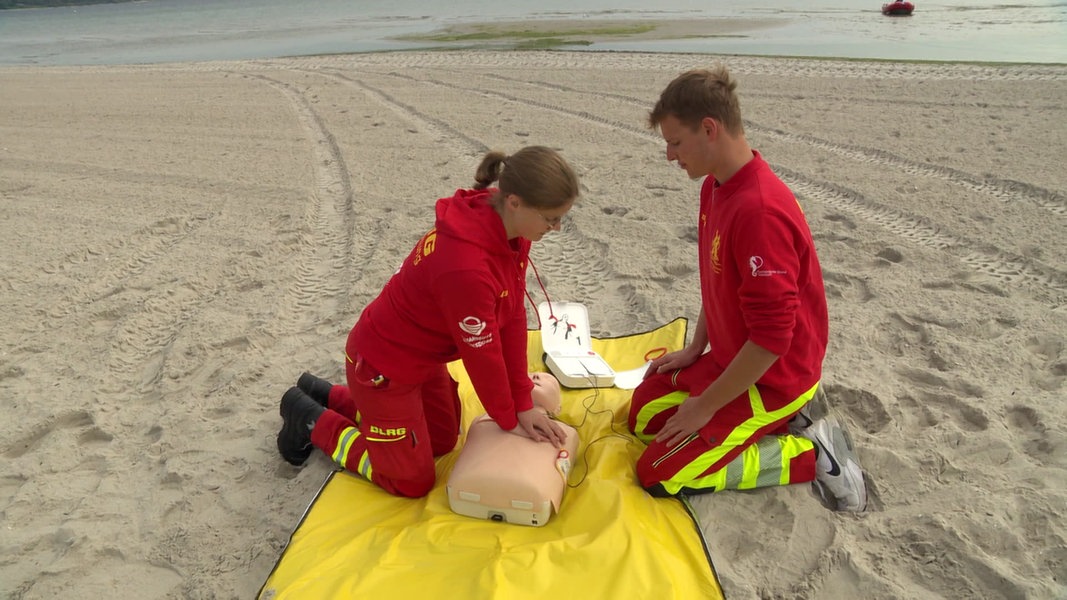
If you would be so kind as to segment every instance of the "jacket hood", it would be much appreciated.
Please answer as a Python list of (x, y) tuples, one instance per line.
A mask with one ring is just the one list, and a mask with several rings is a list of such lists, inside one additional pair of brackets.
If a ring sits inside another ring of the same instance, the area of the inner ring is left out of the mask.
[(511, 251), (502, 220), (499, 215), (489, 202), (490, 198), (498, 191), (494, 188), (482, 190), (459, 189), (452, 197), (438, 199), (436, 205), (436, 221), (435, 226), (439, 235), (443, 235), (475, 245), (493, 254), (507, 254)]

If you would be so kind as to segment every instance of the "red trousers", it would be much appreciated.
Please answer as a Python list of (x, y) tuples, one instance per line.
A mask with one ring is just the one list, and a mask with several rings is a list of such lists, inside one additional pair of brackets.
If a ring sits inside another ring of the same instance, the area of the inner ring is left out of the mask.
[(347, 386), (336, 385), (331, 389), (327, 410), (320, 416), (311, 434), (313, 444), (350, 472), (359, 474), (393, 494), (408, 497), (420, 497), (428, 494), (434, 485), (436, 476), (434, 458), (452, 451), (458, 441), (460, 426), (460, 401), (456, 385), (444, 364), (419, 384), (398, 384), (382, 377), (377, 370), (358, 355), (348, 353), (346, 357)]
[(712, 492), (727, 489), (746, 489), (811, 481), (815, 475), (815, 451), (811, 440), (788, 435), (788, 421), (813, 396), (817, 386), (800, 398), (782, 398), (755, 386), (717, 411), (705, 426), (688, 438), (672, 447), (654, 439), (665, 423), (688, 397), (700, 394), (722, 373), (706, 353), (689, 367), (671, 372), (651, 375), (634, 390), (628, 419), (630, 430), (649, 445), (637, 461), (636, 470), (641, 485), (655, 495), (673, 495), (683, 491), (690, 493)]

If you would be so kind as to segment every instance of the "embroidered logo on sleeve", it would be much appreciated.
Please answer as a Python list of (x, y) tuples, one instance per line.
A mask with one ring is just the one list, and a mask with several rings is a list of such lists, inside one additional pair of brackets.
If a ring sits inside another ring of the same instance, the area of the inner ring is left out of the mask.
[(492, 332), (482, 335), (487, 326), (485, 322), (478, 318), (473, 316), (467, 316), (457, 324), (466, 335), (461, 339), (473, 348), (479, 348), (493, 341), (493, 337)]
[(764, 269), (764, 259), (760, 256), (754, 255), (749, 258), (749, 266), (751, 270), (751, 275), (754, 277), (769, 276), (786, 274), (786, 271), (782, 270)]

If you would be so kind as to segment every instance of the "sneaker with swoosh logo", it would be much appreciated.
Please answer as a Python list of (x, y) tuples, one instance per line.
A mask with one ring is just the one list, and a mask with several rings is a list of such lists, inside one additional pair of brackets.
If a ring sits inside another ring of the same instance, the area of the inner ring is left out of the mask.
[(788, 426), (790, 434), (799, 436), (814, 423), (814, 421), (809, 414), (810, 410), (809, 406), (803, 406), (797, 414), (792, 417), (788, 423)]
[(791, 435), (799, 436), (803, 435), (803, 431), (810, 427), (814, 422), (829, 415), (829, 402), (827, 398), (827, 393), (821, 384), (817, 390), (813, 398), (807, 403), (792, 417), (788, 423), (788, 428)]
[(847, 432), (833, 416), (816, 421), (799, 434), (814, 442), (817, 448), (816, 477), (817, 483), (835, 499), (837, 511), (861, 512), (867, 507), (867, 493), (862, 469), (857, 458), (851, 439)]

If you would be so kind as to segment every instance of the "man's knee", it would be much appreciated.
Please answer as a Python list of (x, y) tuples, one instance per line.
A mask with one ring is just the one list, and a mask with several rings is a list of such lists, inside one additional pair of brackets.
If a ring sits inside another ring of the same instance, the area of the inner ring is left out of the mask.
[(663, 484), (660, 482), (647, 486), (643, 486), (643, 489), (653, 497), (662, 498), (667, 498), (675, 496), (667, 491)]

